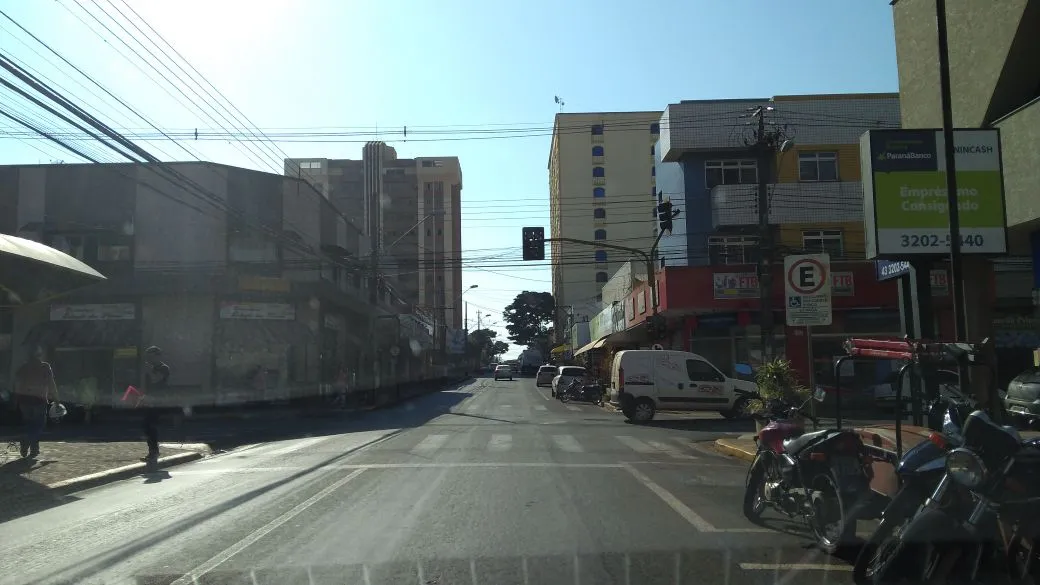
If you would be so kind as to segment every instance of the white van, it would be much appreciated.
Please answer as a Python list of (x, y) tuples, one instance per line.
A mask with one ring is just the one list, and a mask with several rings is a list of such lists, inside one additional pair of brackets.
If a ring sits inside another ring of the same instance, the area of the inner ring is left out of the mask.
[(626, 350), (617, 352), (612, 363), (609, 394), (611, 402), (619, 407), (628, 419), (634, 422), (644, 422), (652, 420), (657, 410), (694, 410), (717, 411), (729, 418), (741, 415), (747, 404), (757, 394), (757, 386), (752, 382), (728, 377), (702, 356), (689, 352), (666, 350)]

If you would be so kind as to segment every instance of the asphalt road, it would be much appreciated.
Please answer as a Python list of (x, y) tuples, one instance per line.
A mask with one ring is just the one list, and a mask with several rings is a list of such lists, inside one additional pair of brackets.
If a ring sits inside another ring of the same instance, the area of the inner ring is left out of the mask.
[(666, 416), (647, 426), (627, 424), (620, 415), (592, 405), (555, 402), (530, 379), (496, 382), (487, 378), (335, 425), (323, 424), (314, 436), (243, 447), (187, 465), (71, 495), (43, 511), (0, 524), (0, 583), (269, 584), (537, 584), (777, 583), (850, 583), (849, 562), (815, 551), (803, 528), (774, 516), (767, 528), (750, 524), (740, 513), (746, 463), (715, 454), (707, 440), (748, 430), (714, 415)]

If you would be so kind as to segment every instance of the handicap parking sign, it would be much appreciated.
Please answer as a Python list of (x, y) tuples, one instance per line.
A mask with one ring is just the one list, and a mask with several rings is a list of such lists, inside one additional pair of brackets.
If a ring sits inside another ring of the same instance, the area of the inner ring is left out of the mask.
[(790, 308), (800, 308), (802, 305), (802, 300), (801, 296), (789, 296), (788, 299), (789, 299), (788, 306)]

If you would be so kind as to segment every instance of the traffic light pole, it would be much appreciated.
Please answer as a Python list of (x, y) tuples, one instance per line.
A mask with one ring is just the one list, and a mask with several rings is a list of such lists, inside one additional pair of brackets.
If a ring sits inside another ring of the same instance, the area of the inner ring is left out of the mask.
[(544, 242), (561, 242), (585, 245), (592, 247), (617, 250), (631, 253), (643, 259), (646, 265), (648, 284), (651, 291), (651, 300), (652, 314), (656, 315), (658, 311), (658, 303), (657, 284), (655, 274), (654, 260), (657, 254), (659, 243), (663, 233), (663, 229), (656, 237), (649, 253), (639, 249), (611, 244), (600, 241), (590, 241), (571, 238), (546, 238)]

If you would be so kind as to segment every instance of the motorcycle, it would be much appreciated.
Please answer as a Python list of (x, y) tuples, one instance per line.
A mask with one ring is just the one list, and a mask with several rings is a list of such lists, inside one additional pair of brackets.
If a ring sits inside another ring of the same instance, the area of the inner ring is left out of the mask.
[(876, 584), (902, 575), (898, 561), (913, 560), (917, 562), (909, 579), (925, 581), (958, 575), (974, 581), (987, 560), (1000, 560), (1006, 570), (1021, 577), (1032, 571), (1033, 545), (1039, 529), (1036, 522), (1040, 515), (1040, 440), (1023, 443), (1015, 428), (997, 425), (984, 411), (975, 411), (968, 416), (962, 427), (962, 444), (949, 452), (945, 459), (945, 473), (936, 487), (877, 562), (870, 581)]
[[(857, 583), (870, 583), (878, 569), (879, 559), (884, 559), (900, 533), (900, 529), (906, 525), (921, 505), (925, 502), (946, 473), (946, 455), (963, 441), (961, 430), (966, 416), (974, 410), (974, 400), (949, 390), (946, 395), (931, 405), (931, 412), (944, 407), (942, 432), (934, 432), (926, 439), (905, 452), (894, 469), (900, 487), (893, 498), (882, 504), (884, 508), (880, 515), (880, 522), (859, 552), (854, 565), (853, 580)], [(885, 498), (879, 494), (873, 494), (876, 499)]]
[(598, 383), (586, 384), (579, 379), (573, 379), (561, 392), (557, 392), (557, 396), (561, 402), (567, 403), (571, 400), (575, 400), (591, 402), (602, 406), (604, 402), (605, 391), (602, 385)]
[(858, 433), (849, 430), (829, 429), (806, 433), (800, 418), (819, 421), (802, 409), (812, 400), (823, 401), (826, 393), (819, 388), (811, 397), (796, 408), (774, 400), (770, 406), (771, 420), (757, 436), (758, 450), (748, 472), (743, 504), (745, 517), (758, 524), (765, 508), (771, 507), (791, 518), (802, 518), (806, 520), (820, 548), (830, 554), (854, 537), (858, 507), (869, 492), (870, 470), (862, 441)]

